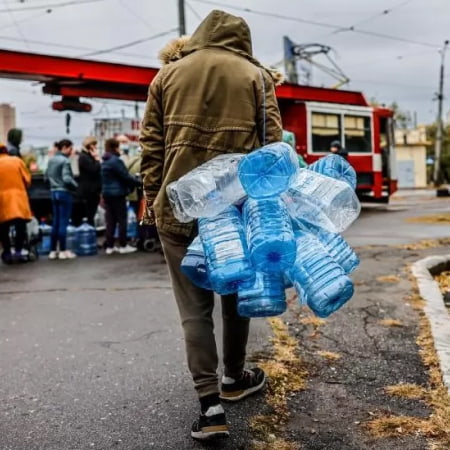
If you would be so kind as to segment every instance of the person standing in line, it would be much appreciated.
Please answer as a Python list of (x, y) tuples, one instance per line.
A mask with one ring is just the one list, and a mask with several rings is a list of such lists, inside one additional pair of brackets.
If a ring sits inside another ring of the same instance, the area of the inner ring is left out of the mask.
[[(14, 157), (8, 154), (8, 148), (2, 143), (0, 143), (0, 240), (3, 249), (1, 257), (2, 261), (6, 264), (10, 264), (15, 261), (22, 262), (28, 262), (28, 251), (24, 249), (24, 245), (26, 238), (26, 224), (32, 217), (27, 190), (31, 182), (31, 176), (24, 163), (20, 158)], [(11, 251), (10, 231), (11, 227), (15, 227), (14, 254)]]
[(58, 259), (63, 260), (76, 258), (75, 254), (66, 248), (67, 227), (72, 213), (73, 197), (78, 187), (78, 185), (73, 176), (70, 159), (73, 152), (73, 142), (67, 139), (64, 139), (56, 143), (57, 151), (49, 161), (47, 169), (46, 176), (50, 183), (52, 200), (53, 214), (51, 240), (51, 250), (49, 256), (51, 260)]
[(20, 146), (22, 142), (23, 134), (21, 129), (15, 128), (13, 128), (8, 131), (7, 136), (7, 144), (8, 152), (10, 156), (15, 156), (21, 158), (22, 156), (20, 150)]
[(141, 173), (143, 177), (146, 202), (145, 224), (156, 224), (165, 255), (184, 332), (188, 364), (200, 402), (200, 417), (192, 424), (191, 435), (195, 440), (229, 436), (229, 431), (224, 410), (219, 400), (238, 401), (262, 389), (265, 383), (265, 374), (260, 368), (244, 369), (249, 328), (249, 319), (237, 315), (237, 295), (222, 296), (223, 342), (224, 371), (220, 387), (217, 373), (218, 359), (212, 315), (214, 304), (214, 293), (193, 285), (180, 269), (181, 262), (197, 231), (194, 223), (180, 223), (174, 217), (166, 192), (167, 185), (209, 160), (225, 153), (247, 153), (263, 145), (282, 140), (281, 118), (275, 95), (274, 83), (280, 76), (265, 68), (253, 57), (250, 30), (244, 19), (214, 9), (202, 22), (191, 37), (172, 42), (159, 54), (164, 65), (151, 83), (140, 138), (142, 153)]
[(336, 141), (331, 142), (330, 147), (330, 152), (334, 154), (336, 154), (343, 157), (343, 158), (347, 160), (348, 158), (348, 152), (343, 146), (342, 148), (341, 142), (336, 140)]
[(100, 200), (101, 186), (101, 168), (100, 157), (97, 151), (97, 138), (90, 136), (83, 140), (83, 147), (78, 159), (79, 173), (79, 197), (83, 200), (85, 207), (85, 215), (90, 225), (95, 226), (94, 220)]
[(130, 143), (129, 138), (125, 135), (123, 134), (116, 137), (116, 138), (119, 143), (120, 158), (124, 163), (127, 166), (131, 158), (130, 153)]
[[(101, 165), (102, 189), (102, 195), (105, 208), (106, 232), (106, 254), (111, 255), (116, 252), (123, 254), (135, 252), (137, 249), (127, 244), (127, 208), (126, 197), (137, 185), (137, 180), (129, 174), (124, 163), (120, 158), (119, 142), (114, 137), (105, 141), (105, 152), (103, 156), (103, 161)], [(119, 247), (114, 247), (116, 225), (119, 229)]]

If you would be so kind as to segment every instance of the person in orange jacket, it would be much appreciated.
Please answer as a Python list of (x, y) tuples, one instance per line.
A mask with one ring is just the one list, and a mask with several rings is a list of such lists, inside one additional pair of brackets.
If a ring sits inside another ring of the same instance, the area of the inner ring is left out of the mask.
[[(2, 258), (4, 263), (9, 264), (16, 260), (20, 262), (24, 262), (28, 261), (26, 248), (24, 250), (24, 245), (26, 238), (26, 224), (32, 217), (27, 190), (31, 182), (31, 176), (26, 167), (22, 159), (9, 155), (6, 145), (0, 143), (0, 241), (3, 247)], [(12, 254), (12, 246), (10, 240), (10, 228), (15, 226), (15, 231), (14, 254)]]

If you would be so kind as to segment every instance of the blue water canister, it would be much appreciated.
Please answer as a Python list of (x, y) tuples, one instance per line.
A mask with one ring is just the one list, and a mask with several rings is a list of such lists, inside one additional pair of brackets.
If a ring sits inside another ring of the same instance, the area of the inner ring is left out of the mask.
[(322, 317), (327, 317), (332, 313), (338, 309), (352, 297), (354, 290), (353, 283), (345, 274), (341, 266), (330, 256), (325, 248), (316, 237), (311, 234), (302, 233), (297, 235), (297, 258), (294, 264), (288, 273), (289, 277), (293, 283), (302, 301), (306, 303), (317, 316)]
[(71, 220), (70, 220), (66, 230), (67, 237), (66, 240), (66, 248), (74, 253), (78, 252), (77, 251), (77, 231), (75, 225), (74, 227)]
[(296, 256), (296, 245), (291, 220), (286, 207), (280, 198), (256, 199), (249, 198), (244, 205), (243, 214), (248, 244), (253, 265), (259, 271), (268, 273), (273, 272), (280, 273), (287, 269), (294, 263)]
[(198, 235), (189, 246), (181, 264), (181, 271), (191, 280), (193, 284), (204, 289), (211, 290), (211, 284), (209, 280), (207, 269), (205, 256), (202, 243)]
[(137, 235), (137, 219), (136, 214), (134, 210), (131, 206), (132, 205), (128, 205), (127, 212), (127, 238), (130, 239), (136, 239)]
[(222, 295), (230, 294), (237, 292), (239, 284), (247, 280), (254, 278), (255, 272), (251, 264), (239, 210), (235, 206), (231, 206), (224, 211), (213, 218), (202, 218), (198, 220), (199, 233), (204, 249), (210, 281), (214, 291)]
[(84, 218), (82, 224), (76, 230), (77, 247), (76, 252), (78, 256), (88, 256), (97, 254), (97, 242), (96, 229), (88, 223), (87, 218)]
[(347, 183), (354, 189), (356, 188), (357, 180), (356, 172), (346, 159), (338, 155), (332, 154), (321, 158), (308, 166), (308, 169)]
[(41, 239), (39, 243), (38, 248), (37, 250), (39, 255), (46, 255), (50, 253), (51, 249), (51, 237), (52, 227), (46, 223), (45, 219), (42, 219), (39, 228), (41, 236)]
[(282, 142), (278, 142), (263, 147), (248, 154), (240, 161), (238, 170), (239, 178), (244, 189), (248, 196), (255, 198), (265, 198), (278, 195), (287, 189), (293, 177), (299, 168), (299, 163), (297, 155), (293, 149), (287, 144)]
[(344, 270), (346, 274), (353, 272), (358, 266), (360, 262), (359, 258), (355, 252), (340, 234), (329, 232), (325, 230), (318, 230), (316, 236), (332, 257)]
[(238, 314), (244, 317), (272, 317), (282, 314), (287, 308), (285, 297), (284, 278), (282, 274), (268, 274), (257, 272), (254, 282), (247, 285), (244, 284), (239, 287), (238, 294)]

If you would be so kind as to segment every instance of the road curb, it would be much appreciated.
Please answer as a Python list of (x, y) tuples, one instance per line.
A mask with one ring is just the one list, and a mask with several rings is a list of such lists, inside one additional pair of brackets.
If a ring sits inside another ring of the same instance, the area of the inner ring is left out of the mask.
[(433, 274), (437, 274), (450, 267), (450, 254), (442, 256), (431, 256), (418, 261), (412, 265), (412, 273), (416, 277), (419, 290), (421, 296), (425, 302), (424, 311), (429, 321), (436, 351), (439, 359), (444, 383), (450, 393), (450, 315), (444, 304), (442, 295), (440, 291), (438, 283), (433, 279)]

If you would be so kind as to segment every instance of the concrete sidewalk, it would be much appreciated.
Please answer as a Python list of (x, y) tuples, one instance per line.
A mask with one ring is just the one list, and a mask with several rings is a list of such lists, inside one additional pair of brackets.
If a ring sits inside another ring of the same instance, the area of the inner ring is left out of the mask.
[(390, 396), (384, 391), (387, 386), (409, 383), (425, 388), (429, 387), (429, 374), (421, 359), (416, 341), (419, 334), (419, 313), (409, 301), (414, 289), (407, 266), (428, 255), (447, 254), (450, 247), (422, 248), (419, 244), (404, 247), (384, 246), (358, 249), (362, 264), (354, 275), (356, 290), (354, 298), (344, 307), (323, 323), (308, 319), (312, 315), (305, 309), (297, 308), (283, 319), (289, 323), (290, 333), (297, 338), (303, 367), (307, 370), (306, 389), (291, 396), (289, 403), (290, 416), (283, 438), (294, 443), (292, 449), (363, 450), (422, 450), (427, 448), (427, 438), (419, 433), (409, 435), (399, 427), (396, 437), (373, 437), (367, 430), (368, 422), (376, 418), (388, 416), (410, 416), (426, 420), (433, 412), (423, 400)]

